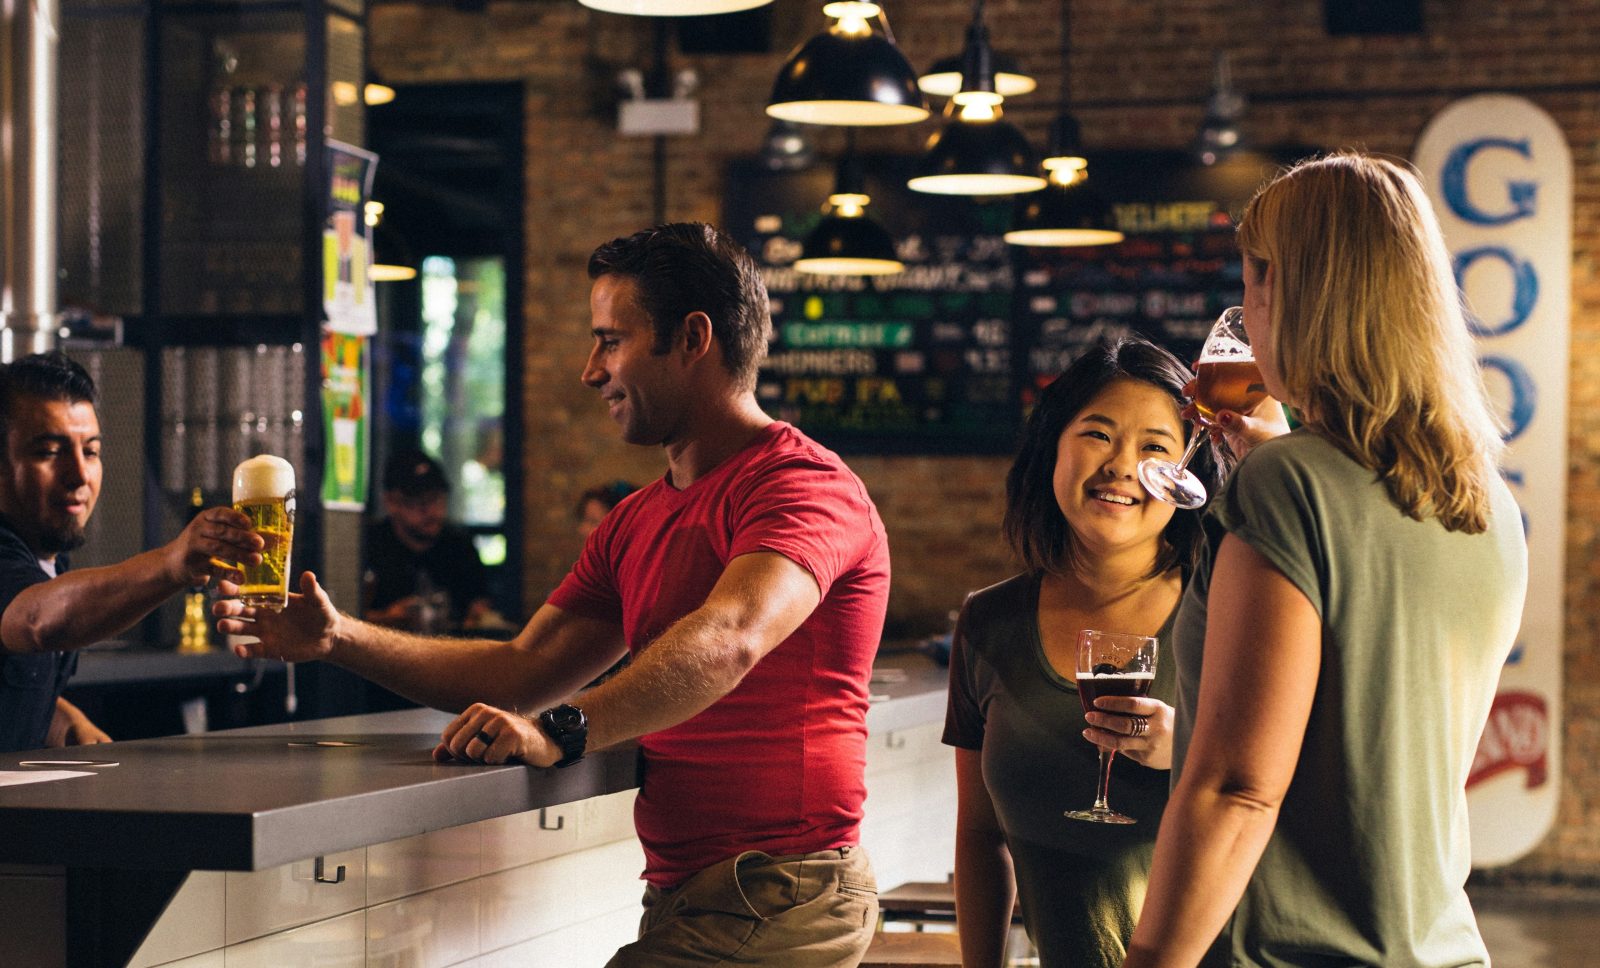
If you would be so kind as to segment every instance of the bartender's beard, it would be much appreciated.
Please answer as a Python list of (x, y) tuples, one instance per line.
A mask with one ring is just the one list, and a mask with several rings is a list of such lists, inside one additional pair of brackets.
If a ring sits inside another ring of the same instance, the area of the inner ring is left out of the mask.
[(58, 527), (44, 529), (39, 536), (41, 550), (51, 556), (76, 549), (86, 542), (85, 525), (73, 520), (68, 524)]

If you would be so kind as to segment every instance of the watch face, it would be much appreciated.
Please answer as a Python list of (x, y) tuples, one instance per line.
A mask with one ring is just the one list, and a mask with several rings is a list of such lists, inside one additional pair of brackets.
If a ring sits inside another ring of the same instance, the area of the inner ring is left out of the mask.
[(571, 706), (561, 706), (550, 710), (550, 719), (552, 726), (562, 731), (575, 730), (585, 725), (584, 716), (580, 710)]

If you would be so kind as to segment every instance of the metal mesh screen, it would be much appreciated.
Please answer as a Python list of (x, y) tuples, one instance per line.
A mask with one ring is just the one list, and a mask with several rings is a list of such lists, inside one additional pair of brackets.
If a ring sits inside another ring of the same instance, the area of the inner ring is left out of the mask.
[(303, 306), (301, 235), (303, 178), (307, 141), (304, 24), (296, 14), (245, 11), (237, 15), (216, 13), (170, 14), (162, 21), (162, 115), (161, 312), (176, 315), (299, 313)]
[(145, 64), (143, 42), (145, 19), (141, 7), (86, 0), (64, 0), (59, 55), (59, 233), (60, 302), (123, 316), (140, 313), (142, 299)]

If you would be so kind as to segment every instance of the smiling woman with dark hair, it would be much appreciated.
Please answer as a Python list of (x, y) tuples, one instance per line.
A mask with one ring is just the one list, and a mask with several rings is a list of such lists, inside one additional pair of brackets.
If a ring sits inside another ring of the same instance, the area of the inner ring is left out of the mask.
[[(1149, 498), (1135, 475), (1139, 460), (1152, 456), (1170, 459), (1184, 450), (1186, 425), (1179, 414), (1190, 372), (1169, 352), (1138, 338), (1096, 344), (1043, 392), (1027, 423), (1021, 448), (1008, 476), (1004, 532), (1026, 572), (968, 597), (954, 637), (945, 743), (956, 747), (959, 802), (956, 863), (957, 911), (965, 964), (971, 968), (999, 966), (1014, 896), (1044, 966), (1098, 967), (1119, 964), (1140, 909), (1157, 827), (1166, 799), (1175, 685), (1169, 666), (1160, 662), (1150, 698), (1105, 698), (1086, 718), (1075, 688), (1077, 635), (1086, 628), (1170, 638), (1171, 620), (1199, 538), (1199, 515)], [(1114, 749), (1118, 809), (1139, 821), (1133, 827), (1087, 824), (1062, 817), (1064, 810), (1093, 800), (1100, 748)], [(1215, 476), (1209, 453), (1191, 465), (1203, 477)]]

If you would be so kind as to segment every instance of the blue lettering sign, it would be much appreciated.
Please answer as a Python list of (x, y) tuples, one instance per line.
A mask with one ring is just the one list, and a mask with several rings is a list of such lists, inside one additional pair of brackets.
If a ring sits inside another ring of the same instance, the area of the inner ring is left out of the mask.
[(1500, 356), (1483, 357), (1481, 363), (1484, 368), (1497, 370), (1503, 374), (1509, 382), (1511, 394), (1511, 405), (1507, 418), (1510, 424), (1502, 438), (1509, 444), (1526, 431), (1534, 416), (1537, 405), (1537, 389), (1531, 376), (1520, 361)]
[(1459, 144), (1447, 157), (1441, 173), (1441, 189), (1447, 204), (1456, 215), (1469, 223), (1488, 226), (1505, 224), (1533, 215), (1538, 184), (1530, 181), (1508, 181), (1506, 188), (1511, 206), (1509, 210), (1495, 213), (1487, 212), (1470, 199), (1467, 187), (1468, 170), (1476, 154), (1486, 149), (1499, 148), (1515, 152), (1531, 160), (1531, 149), (1527, 139), (1517, 141), (1500, 138), (1484, 138)]
[(1483, 246), (1458, 253), (1454, 259), (1454, 272), (1457, 286), (1465, 291), (1465, 274), (1472, 264), (1482, 258), (1493, 258), (1505, 263), (1512, 275), (1514, 288), (1510, 318), (1501, 323), (1491, 326), (1485, 325), (1473, 312), (1467, 311), (1467, 321), (1473, 333), (1479, 336), (1495, 336), (1511, 332), (1525, 323), (1537, 303), (1539, 292), (1539, 279), (1531, 262), (1517, 258), (1510, 250), (1497, 246)]
[(1509, 211), (1490, 213), (1479, 207), (1470, 199), (1467, 187), (1468, 169), (1478, 152), (1493, 148), (1509, 150), (1531, 160), (1531, 148), (1528, 140), (1514, 140), (1499, 138), (1483, 138), (1459, 144), (1447, 157), (1441, 172), (1441, 187), (1446, 203), (1458, 217), (1472, 224), (1489, 226), (1506, 224), (1531, 215), (1535, 212), (1536, 181), (1508, 181), (1506, 186), (1511, 207)]

